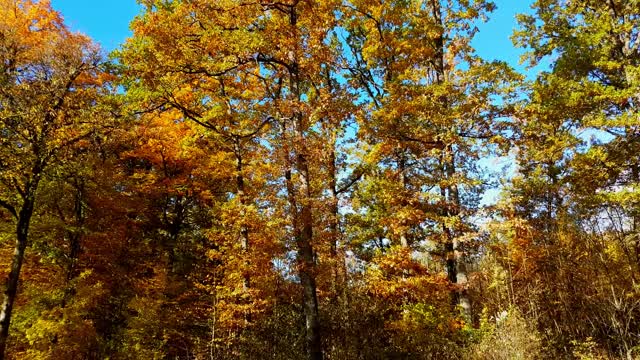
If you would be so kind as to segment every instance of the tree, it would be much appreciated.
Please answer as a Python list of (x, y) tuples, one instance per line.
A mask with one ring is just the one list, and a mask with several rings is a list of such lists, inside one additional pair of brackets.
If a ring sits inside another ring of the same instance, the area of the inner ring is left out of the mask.
[[(638, 1), (537, 0), (530, 15), (522, 15), (515, 40), (532, 64), (549, 60), (551, 68), (526, 83), (504, 63), (482, 61), (471, 46), (478, 25), (496, 7), (489, 0), (277, 0), (139, 0), (143, 11), (132, 23), (133, 36), (114, 54), (118, 61), (105, 65), (89, 38), (70, 32), (46, 0), (0, 0), (0, 262), (10, 275), (0, 316), (0, 346), (6, 348), (9, 326), (11, 358), (155, 358), (276, 359), (556, 357), (634, 357), (640, 336), (639, 133), (638, 117), (640, 60)], [(507, 152), (515, 164), (515, 175), (485, 172), (482, 159)], [(504, 195), (495, 207), (481, 206), (482, 191), (503, 179)], [(114, 69), (123, 91), (113, 94)]]
[(5, 287), (0, 319), (0, 359), (4, 356), (12, 313), (25, 251), (29, 241), (29, 229), (36, 206), (39, 186), (43, 178), (58, 164), (70, 160), (65, 158), (65, 150), (96, 133), (98, 119), (104, 125), (109, 116), (98, 104), (102, 96), (108, 93), (107, 81), (111, 78), (103, 72), (98, 48), (85, 36), (71, 32), (65, 27), (59, 14), (52, 10), (48, 2), (3, 0), (0, 4), (0, 56), (2, 60), (0, 66), (0, 155), (0, 205), (11, 214), (15, 224), (15, 249), (11, 267)]
[(628, 320), (638, 317), (636, 281), (637, 265), (637, 200), (638, 95), (639, 85), (637, 71), (640, 61), (638, 38), (638, 3), (634, 1), (553, 1), (537, 1), (533, 4), (534, 14), (519, 16), (520, 27), (514, 35), (515, 44), (529, 50), (524, 59), (533, 65), (550, 61), (550, 69), (539, 74), (534, 82), (527, 85), (527, 91), (513, 128), (518, 172), (512, 180), (501, 209), (500, 224), (494, 230), (494, 254), (499, 260), (501, 270), (509, 273), (508, 299), (536, 321), (540, 331), (550, 333), (545, 339), (549, 353), (565, 353), (571, 345), (589, 339), (609, 353), (631, 358), (633, 336), (639, 332)]
[[(372, 147), (366, 159), (379, 167), (369, 181), (379, 183), (368, 187), (365, 201), (373, 204), (362, 207), (361, 213), (369, 211), (376, 216), (374, 227), (381, 227), (376, 240), (386, 241), (395, 246), (419, 248), (429, 241), (444, 260), (446, 273), (451, 284), (452, 306), (460, 305), (467, 320), (471, 320), (471, 305), (466, 295), (467, 277), (465, 266), (465, 244), (475, 230), (471, 220), (478, 208), (478, 200), (484, 184), (477, 164), (479, 159), (501, 140), (504, 123), (501, 118), (509, 114), (508, 107), (512, 94), (511, 81), (517, 77), (504, 63), (487, 63), (475, 55), (470, 43), (477, 30), (475, 24), (493, 10), (496, 5), (487, 1), (406, 1), (381, 4), (368, 1), (352, 1), (347, 6), (353, 14), (348, 41), (352, 49), (351, 80), (368, 101), (370, 112), (360, 123), (363, 140)], [(502, 97), (503, 104), (499, 107), (492, 97)]]
[[(286, 198), (284, 214), (290, 218), (290, 235), (295, 245), (298, 272), (303, 294), (307, 358), (322, 358), (316, 279), (317, 272), (315, 243), (320, 239), (313, 233), (321, 214), (314, 199), (327, 187), (314, 177), (324, 163), (320, 160), (324, 146), (317, 135), (320, 124), (338, 126), (344, 117), (332, 112), (344, 103), (331, 101), (333, 96), (347, 96), (336, 87), (336, 66), (332, 61), (335, 45), (328, 41), (335, 22), (336, 3), (328, 2), (244, 3), (229, 1), (212, 5), (204, 1), (186, 2), (172, 1), (168, 2), (146, 2), (146, 15), (135, 24), (136, 35), (122, 55), (132, 80), (130, 90), (133, 95), (139, 94), (148, 107), (179, 109), (185, 118), (202, 125), (216, 134), (232, 148), (236, 171), (236, 196), (240, 198), (240, 212), (248, 215), (247, 208), (257, 201), (247, 197), (245, 160), (254, 157), (248, 150), (256, 151), (268, 143), (276, 160), (268, 176), (276, 180)], [(243, 246), (249, 249), (251, 233), (244, 224), (240, 229)], [(245, 275), (244, 288), (250, 287), (250, 279)]]
[[(554, 120), (563, 122), (583, 142), (584, 152), (593, 152), (593, 159), (599, 151), (605, 154), (605, 163), (595, 165), (606, 170), (607, 178), (598, 178), (599, 184), (584, 184), (592, 189), (599, 188), (608, 193), (620, 195), (614, 197), (632, 218), (634, 224), (638, 223), (637, 212), (634, 208), (635, 185), (640, 181), (638, 160), (635, 155), (638, 145), (638, 115), (640, 79), (638, 71), (640, 64), (639, 21), (638, 1), (614, 1), (599, 2), (575, 0), (566, 2), (556, 1), (538, 1), (534, 3), (535, 15), (522, 15), (518, 18), (522, 27), (514, 35), (515, 44), (530, 50), (525, 59), (534, 65), (555, 55), (551, 71), (541, 74), (538, 81), (542, 91), (549, 92), (552, 87), (562, 101), (554, 101), (549, 106), (537, 105), (555, 111), (568, 111)], [(595, 136), (595, 142), (591, 143), (577, 132), (591, 131)], [(633, 225), (632, 232), (637, 232), (637, 225)]]

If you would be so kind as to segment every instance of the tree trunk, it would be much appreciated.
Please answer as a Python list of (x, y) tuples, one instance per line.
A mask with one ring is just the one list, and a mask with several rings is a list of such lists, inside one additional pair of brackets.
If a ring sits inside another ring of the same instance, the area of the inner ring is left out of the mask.
[(0, 309), (0, 360), (4, 359), (7, 343), (13, 308), (17, 292), (20, 274), (27, 244), (29, 227), (33, 211), (35, 195), (31, 193), (25, 197), (25, 201), (19, 214), (16, 230), (16, 243), (11, 266), (11, 269), (6, 282), (2, 305)]
[[(639, 231), (640, 223), (640, 209), (634, 207), (631, 214), (632, 219), (631, 230), (632, 235), (634, 240), (633, 239), (635, 254), (636, 266), (640, 266), (640, 235)], [(632, 184), (640, 184), (640, 165), (636, 163), (631, 165)]]
[(310, 360), (321, 360), (322, 356), (317, 296), (316, 292), (314, 251), (311, 242), (313, 235), (313, 220), (311, 208), (309, 203), (310, 195), (308, 167), (304, 155), (298, 155), (296, 166), (301, 175), (300, 193), (304, 194), (303, 204), (299, 208), (296, 190), (292, 180), (292, 167), (289, 163), (285, 174), (289, 205), (292, 213), (292, 225), (298, 253), (298, 272), (303, 290), (303, 312), (305, 323), (305, 359)]
[[(66, 282), (63, 299), (60, 307), (64, 308), (69, 300), (75, 293), (75, 288), (72, 284), (72, 282), (79, 274), (78, 264), (81, 251), (82, 230), (85, 221), (84, 200), (84, 179), (74, 179), (74, 184), (75, 191), (74, 196), (73, 223), (75, 230), (66, 230), (66, 237), (69, 241), (70, 251), (68, 255), (69, 262), (66, 269)], [(66, 222), (64, 218), (62, 220)]]
[[(400, 175), (402, 187), (402, 206), (406, 208), (409, 204), (409, 201), (407, 199), (408, 184), (406, 160), (406, 154), (404, 149), (400, 145), (398, 148), (398, 164)], [(402, 248), (409, 248), (409, 242), (407, 236), (409, 231), (405, 230), (400, 236), (400, 244)], [(404, 227), (407, 225), (404, 219), (401, 225)]]
[(304, 291), (303, 296), (306, 330), (306, 336), (307, 358), (310, 360), (322, 360), (321, 341), (319, 332), (320, 326), (318, 311), (318, 303), (316, 291), (315, 270), (315, 264), (314, 253), (311, 242), (313, 237), (313, 222), (312, 211), (310, 202), (311, 198), (309, 174), (307, 162), (305, 156), (299, 153), (297, 165), (301, 175), (300, 191), (304, 196), (300, 212), (301, 228), (300, 236), (298, 238), (298, 247), (301, 271), (300, 272), (300, 278)]
[[(451, 296), (453, 305), (462, 307), (462, 314), (466, 321), (471, 321), (471, 305), (466, 291), (467, 279), (464, 252), (462, 251), (460, 242), (457, 238), (454, 230), (443, 221), (442, 225), (445, 238), (446, 264), (449, 279), (452, 284), (456, 284), (456, 288), (452, 292)], [(447, 217), (455, 217), (459, 216), (461, 205), (458, 187), (457, 184), (451, 184), (451, 180), (457, 172), (456, 169), (454, 149), (452, 144), (448, 144), (443, 150), (444, 152), (441, 159), (441, 164), (443, 172), (443, 176), (447, 179), (448, 185), (440, 190), (445, 202)], [(445, 82), (447, 78), (446, 74), (445, 45), (444, 33), (439, 35), (435, 40), (435, 47), (438, 52), (435, 63), (436, 83), (440, 84)], [(444, 21), (440, 2), (436, 1), (431, 1), (432, 12), (436, 21), (444, 27)], [(449, 106), (448, 100), (445, 97), (445, 107)], [(448, 131), (456, 131), (455, 126)]]
[(243, 160), (240, 145), (240, 140), (236, 138), (234, 144), (234, 150), (236, 158), (236, 179), (237, 195), (241, 204), (241, 218), (242, 224), (240, 229), (241, 241), (241, 245), (243, 256), (245, 259), (245, 268), (243, 271), (243, 291), (247, 294), (251, 284), (251, 278), (248, 269), (250, 265), (249, 256), (249, 248), (250, 244), (249, 239), (249, 230), (246, 224), (246, 212), (247, 200), (245, 192), (245, 181), (243, 175)]
[(332, 133), (331, 138), (332, 148), (330, 154), (329, 164), (330, 168), (330, 186), (331, 190), (330, 215), (330, 221), (329, 225), (330, 235), (329, 237), (332, 274), (332, 301), (337, 302), (340, 291), (343, 287), (346, 275), (344, 252), (339, 251), (340, 234), (339, 221), (339, 192), (337, 180), (338, 175), (337, 170), (336, 149), (336, 137)]
[[(445, 237), (446, 264), (449, 281), (457, 286), (452, 293), (452, 305), (461, 307), (462, 314), (466, 321), (471, 321), (471, 304), (466, 290), (467, 282), (467, 278), (464, 254), (460, 241), (457, 238), (453, 229), (443, 222), (442, 226)], [(442, 190), (447, 209), (446, 213), (447, 217), (454, 217), (459, 216), (461, 204), (457, 185), (453, 184), (448, 186)], [(456, 174), (453, 150), (450, 144), (445, 150), (443, 165), (445, 176), (449, 180)]]
[[(316, 281), (316, 267), (315, 256), (312, 244), (313, 236), (313, 216), (311, 200), (311, 182), (309, 169), (303, 115), (300, 111), (296, 111), (293, 116), (294, 126), (294, 142), (293, 146), (296, 170), (300, 176), (299, 191), (301, 197), (299, 212), (295, 199), (295, 188), (289, 183), (290, 197), (293, 193), (292, 211), (299, 221), (296, 233), (296, 239), (298, 251), (298, 261), (300, 281), (303, 288), (303, 308), (305, 323), (305, 356), (307, 360), (322, 360), (323, 356), (321, 342)], [(296, 52), (291, 48), (289, 69), (291, 91), (295, 102), (301, 101), (301, 83), (299, 65)], [(290, 9), (290, 25), (293, 31), (297, 33), (297, 9), (293, 5)], [(291, 183), (291, 173), (288, 172), (288, 182)]]

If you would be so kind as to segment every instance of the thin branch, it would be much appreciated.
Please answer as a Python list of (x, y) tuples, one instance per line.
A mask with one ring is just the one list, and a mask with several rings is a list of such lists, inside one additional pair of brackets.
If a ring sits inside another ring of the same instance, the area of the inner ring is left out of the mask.
[(0, 206), (6, 209), (12, 214), (14, 218), (18, 219), (18, 215), (17, 212), (13, 206), (7, 202), (1, 199), (0, 200)]
[(336, 189), (336, 194), (341, 194), (347, 191), (355, 184), (362, 179), (363, 175), (364, 177), (365, 172), (364, 168), (361, 166), (355, 169), (349, 177), (349, 178), (341, 182), (340, 186)]

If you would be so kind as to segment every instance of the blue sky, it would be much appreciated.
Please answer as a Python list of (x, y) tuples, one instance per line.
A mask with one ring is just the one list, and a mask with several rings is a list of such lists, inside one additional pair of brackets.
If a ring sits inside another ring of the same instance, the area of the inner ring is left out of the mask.
[(517, 13), (531, 13), (531, 8), (532, 0), (495, 0), (497, 8), (490, 16), (488, 22), (479, 26), (480, 31), (476, 36), (473, 43), (476, 50), (481, 57), (487, 60), (499, 60), (506, 61), (520, 71), (524, 71), (524, 67), (519, 65), (520, 55), (524, 52), (520, 49), (516, 49), (511, 42), (510, 37), (517, 25), (515, 17)]
[[(105, 0), (101, 1), (73, 0), (52, 0), (53, 7), (62, 13), (67, 23), (72, 29), (83, 32), (102, 44), (106, 51), (110, 51), (118, 47), (130, 34), (129, 23), (139, 11), (140, 7), (135, 0)], [(519, 57), (522, 51), (514, 48), (509, 38), (516, 25), (515, 14), (530, 11), (531, 0), (494, 0), (499, 8), (492, 14), (488, 23), (482, 24), (474, 43), (479, 55), (488, 60), (503, 60), (508, 62), (522, 72), (522, 67), (518, 66)]]
[(52, 7), (61, 13), (65, 19), (65, 23), (72, 29), (87, 34), (102, 45), (105, 50), (110, 51), (116, 48), (130, 35), (129, 26), (130, 21), (139, 13), (140, 8), (135, 0), (51, 0)]

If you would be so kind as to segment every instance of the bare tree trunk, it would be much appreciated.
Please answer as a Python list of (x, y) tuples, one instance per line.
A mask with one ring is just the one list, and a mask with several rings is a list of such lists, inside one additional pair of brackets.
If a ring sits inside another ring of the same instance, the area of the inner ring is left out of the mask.
[[(406, 193), (408, 189), (407, 167), (406, 162), (407, 162), (406, 155), (404, 148), (399, 147), (398, 160), (398, 164), (401, 180), (403, 194), (401, 195), (403, 200), (402, 201), (403, 206), (408, 206), (408, 202), (406, 198)], [(409, 248), (409, 242), (407, 236), (407, 231), (403, 231), (400, 237), (400, 241), (401, 247), (405, 248)], [(402, 226), (406, 226), (406, 224), (403, 220)]]
[[(632, 217), (631, 232), (633, 237), (633, 241), (635, 253), (636, 266), (640, 266), (640, 235), (639, 231), (640, 223), (640, 210), (634, 208), (631, 215)], [(636, 163), (631, 165), (631, 170), (632, 180), (634, 185), (640, 183), (640, 165)]]
[(334, 302), (338, 296), (339, 269), (341, 261), (338, 260), (339, 216), (339, 204), (337, 184), (337, 173), (335, 149), (335, 136), (332, 135), (331, 140), (332, 148), (330, 153), (329, 166), (330, 186), (331, 190), (330, 217), (329, 231), (330, 251), (332, 275), (331, 289)]
[(249, 230), (246, 224), (246, 212), (247, 200), (245, 192), (245, 182), (243, 174), (243, 159), (240, 144), (240, 139), (236, 138), (234, 145), (234, 150), (236, 158), (236, 179), (237, 195), (241, 204), (241, 219), (242, 223), (240, 231), (241, 239), (241, 245), (243, 256), (245, 259), (245, 268), (243, 272), (243, 289), (246, 294), (251, 286), (251, 279), (248, 270), (250, 263), (248, 259), (250, 242), (249, 241)]
[[(66, 269), (66, 282), (63, 299), (61, 305), (62, 308), (66, 307), (67, 303), (75, 293), (75, 288), (72, 284), (72, 282), (78, 275), (78, 263), (81, 250), (82, 230), (85, 221), (84, 200), (84, 180), (75, 178), (73, 186), (75, 191), (74, 199), (73, 219), (69, 221), (73, 221), (74, 230), (66, 230), (66, 237), (69, 241), (70, 251), (68, 255), (69, 262)], [(66, 218), (61, 220), (66, 222)]]
[[(296, 240), (298, 251), (298, 261), (300, 281), (303, 288), (303, 309), (305, 321), (305, 356), (307, 360), (323, 360), (321, 341), (316, 280), (316, 267), (315, 256), (312, 244), (313, 236), (313, 218), (311, 185), (303, 117), (302, 112), (296, 111), (293, 116), (294, 134), (294, 143), (293, 148), (294, 152), (296, 169), (300, 177), (299, 186), (300, 201), (299, 208), (293, 205), (291, 210), (298, 219), (298, 228), (296, 232)], [(291, 49), (289, 69), (291, 91), (295, 101), (301, 101), (301, 80), (298, 60), (295, 52)], [(295, 5), (290, 8), (290, 25), (297, 33), (297, 11)], [(295, 187), (290, 183), (289, 188), (294, 194), (295, 199)], [(291, 175), (289, 171), (288, 176), (288, 182), (291, 183)]]
[(306, 329), (307, 360), (319, 360), (323, 358), (321, 349), (320, 326), (316, 288), (315, 272), (316, 266), (314, 256), (314, 252), (311, 243), (313, 236), (313, 232), (312, 228), (313, 222), (310, 200), (309, 175), (305, 157), (300, 155), (298, 157), (298, 169), (302, 177), (301, 182), (301, 191), (304, 195), (300, 216), (302, 221), (300, 235), (298, 239), (298, 245), (300, 264), (300, 278), (304, 290), (303, 297)]
[[(467, 282), (466, 265), (462, 245), (458, 239), (453, 229), (444, 222), (442, 224), (445, 237), (446, 265), (449, 281), (456, 286), (452, 293), (452, 305), (461, 307), (463, 317), (468, 321), (471, 321), (471, 304), (466, 290)], [(441, 192), (445, 200), (447, 209), (446, 212), (447, 217), (452, 217), (459, 216), (461, 206), (459, 193), (457, 185), (454, 184), (442, 189)], [(445, 148), (444, 160), (442, 164), (446, 179), (450, 179), (456, 174), (453, 150), (451, 144)]]
[[(468, 321), (471, 321), (471, 307), (466, 288), (467, 282), (467, 278), (464, 254), (459, 240), (458, 240), (454, 230), (443, 221), (442, 225), (445, 238), (446, 265), (449, 281), (456, 286), (451, 295), (453, 305), (462, 307), (462, 316)], [(454, 149), (452, 144), (447, 144), (443, 150), (444, 152), (441, 158), (441, 164), (444, 176), (447, 180), (449, 184), (440, 190), (445, 202), (447, 217), (454, 217), (459, 216), (461, 205), (458, 187), (456, 184), (451, 184), (452, 179), (456, 173), (456, 169)], [(435, 81), (439, 84), (446, 81), (446, 75), (445, 46), (444, 34), (440, 34), (435, 41), (435, 47), (439, 53), (435, 59)], [(440, 2), (432, 0), (431, 5), (435, 21), (443, 25), (443, 16)], [(449, 106), (447, 99), (443, 106)], [(456, 131), (454, 126), (450, 131)]]
[(28, 237), (28, 232), (35, 202), (35, 191), (31, 191), (25, 198), (23, 205), (18, 217), (18, 222), (16, 228), (16, 243), (11, 265), (11, 269), (6, 282), (2, 304), (0, 310), (0, 360), (4, 359), (7, 343), (13, 308), (17, 292), (20, 274), (25, 254)]
[(292, 216), (292, 225), (298, 253), (298, 272), (303, 290), (303, 311), (305, 323), (305, 358), (309, 360), (321, 360), (323, 356), (321, 351), (320, 326), (318, 312), (318, 303), (316, 291), (314, 252), (311, 243), (313, 235), (313, 219), (310, 204), (310, 195), (308, 167), (305, 157), (299, 153), (297, 157), (296, 167), (301, 176), (300, 192), (304, 195), (299, 209), (296, 189), (292, 179), (292, 164), (289, 164), (285, 172), (288, 198)]

